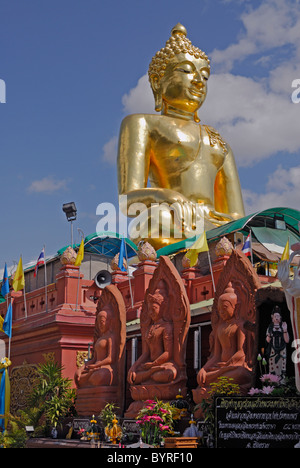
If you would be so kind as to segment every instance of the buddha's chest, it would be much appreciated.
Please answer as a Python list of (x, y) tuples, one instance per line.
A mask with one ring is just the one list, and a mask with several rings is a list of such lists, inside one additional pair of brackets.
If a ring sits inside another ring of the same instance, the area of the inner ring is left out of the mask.
[(238, 328), (236, 324), (229, 324), (225, 322), (219, 326), (218, 331), (218, 336), (219, 340), (222, 344), (230, 342), (235, 339), (237, 331), (237, 327)]
[(206, 170), (215, 172), (222, 166), (227, 151), (226, 145), (217, 133), (211, 131), (209, 127), (197, 125), (193, 123), (187, 123), (180, 125), (165, 125), (160, 128), (153, 131), (151, 135), (150, 164), (150, 171), (156, 175), (162, 175), (168, 179), (187, 171), (196, 172), (201, 168), (206, 167)]

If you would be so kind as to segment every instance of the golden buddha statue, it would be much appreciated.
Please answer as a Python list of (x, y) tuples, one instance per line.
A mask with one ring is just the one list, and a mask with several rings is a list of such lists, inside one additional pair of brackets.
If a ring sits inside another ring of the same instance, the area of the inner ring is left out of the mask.
[(155, 110), (162, 114), (133, 114), (124, 118), (120, 131), (118, 155), (118, 179), (121, 210), (129, 217), (136, 217), (139, 212), (139, 229), (134, 225), (129, 234), (134, 242), (138, 243), (142, 239), (149, 242), (157, 249), (200, 233), (194, 230), (200, 215), (202, 219), (202, 228), (207, 230), (244, 216), (244, 209), (238, 173), (232, 151), (216, 130), (206, 125), (200, 125), (197, 112), (205, 100), (207, 92), (207, 81), (210, 75), (210, 62), (205, 53), (191, 44), (184, 26), (178, 24), (172, 30), (171, 36), (164, 47), (153, 58), (149, 68), (149, 78), (155, 101)]

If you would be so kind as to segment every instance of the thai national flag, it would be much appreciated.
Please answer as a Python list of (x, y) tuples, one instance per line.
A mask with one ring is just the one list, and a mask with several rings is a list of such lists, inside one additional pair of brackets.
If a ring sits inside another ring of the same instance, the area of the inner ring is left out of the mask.
[(249, 233), (244, 244), (242, 248), (242, 251), (245, 255), (250, 257), (251, 255), (251, 233)]
[(36, 264), (34, 273), (34, 277), (36, 277), (38, 269), (39, 266), (44, 265), (45, 265), (45, 254), (44, 247), (38, 259)]

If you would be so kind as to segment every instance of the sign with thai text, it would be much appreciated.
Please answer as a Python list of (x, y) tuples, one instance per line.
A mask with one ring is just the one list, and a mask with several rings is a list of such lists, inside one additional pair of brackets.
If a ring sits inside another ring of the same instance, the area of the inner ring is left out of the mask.
[(215, 446), (218, 448), (292, 448), (300, 442), (300, 397), (272, 397), (218, 397), (215, 401)]

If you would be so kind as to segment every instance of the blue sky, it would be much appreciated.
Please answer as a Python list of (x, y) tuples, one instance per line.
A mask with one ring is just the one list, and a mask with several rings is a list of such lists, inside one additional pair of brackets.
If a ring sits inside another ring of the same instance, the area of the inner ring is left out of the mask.
[(151, 58), (166, 42), (174, 25), (180, 21), (187, 29), (189, 39), (209, 55), (212, 67), (206, 102), (199, 114), (202, 122), (215, 127), (232, 147), (238, 165), (247, 213), (278, 205), (299, 208), (300, 152), (300, 104), (291, 103), (292, 81), (300, 77), (300, 3), (296, 0), (241, 1), (237, 0), (125, 0), (106, 1), (102, 0), (0, 0), (0, 78), (6, 84), (6, 102), (0, 104), (0, 140), (2, 204), (0, 238), (0, 269), (5, 261), (11, 266), (22, 254), (24, 263), (36, 260), (44, 244), (48, 255), (70, 242), (70, 228), (62, 211), (62, 204), (74, 200), (78, 209), (78, 218), (74, 225), (75, 241), (79, 241), (78, 227), (86, 236), (96, 231), (96, 207), (103, 202), (117, 203), (116, 145), (120, 124), (126, 114), (138, 112), (154, 112), (153, 100), (146, 75)]

